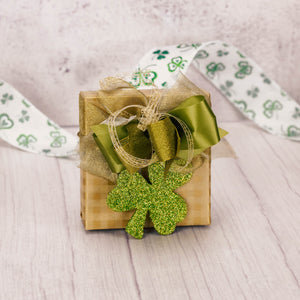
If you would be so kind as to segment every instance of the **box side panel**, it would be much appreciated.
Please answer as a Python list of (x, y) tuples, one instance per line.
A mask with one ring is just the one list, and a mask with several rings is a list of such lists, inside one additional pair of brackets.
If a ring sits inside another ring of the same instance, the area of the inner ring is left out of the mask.
[[(81, 170), (81, 217), (86, 230), (102, 229), (125, 228), (133, 212), (116, 212), (110, 209), (106, 203), (107, 194), (116, 186), (104, 178), (95, 176), (85, 171)], [(209, 157), (200, 168), (195, 171), (190, 182), (176, 190), (185, 200), (188, 206), (188, 213), (184, 221), (179, 224), (179, 226), (200, 225), (210, 225), (210, 150), (206, 150)], [(82, 92), (79, 97), (80, 113), (80, 136), (87, 135), (90, 131), (90, 125), (99, 123), (99, 120), (103, 118), (103, 114), (95, 107), (93, 103), (99, 101), (99, 94), (96, 92)], [(147, 220), (146, 227), (152, 226), (151, 221)]]

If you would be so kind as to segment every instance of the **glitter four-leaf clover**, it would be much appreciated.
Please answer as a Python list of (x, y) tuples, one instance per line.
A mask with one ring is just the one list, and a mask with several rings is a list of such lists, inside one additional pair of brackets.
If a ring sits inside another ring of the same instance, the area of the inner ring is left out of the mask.
[(136, 209), (126, 227), (126, 232), (134, 237), (139, 239), (143, 237), (145, 221), (148, 213), (157, 232), (163, 235), (171, 234), (176, 229), (176, 224), (180, 222), (185, 218), (187, 211), (187, 206), (183, 198), (173, 191), (186, 183), (191, 179), (192, 173), (184, 174), (169, 171), (165, 178), (164, 167), (161, 163), (154, 163), (148, 167), (149, 175), (149, 179), (150, 183), (141, 175), (137, 172), (131, 175), (127, 170), (121, 172), (118, 178), (116, 187), (108, 194), (107, 200), (107, 204), (112, 210), (122, 212)]

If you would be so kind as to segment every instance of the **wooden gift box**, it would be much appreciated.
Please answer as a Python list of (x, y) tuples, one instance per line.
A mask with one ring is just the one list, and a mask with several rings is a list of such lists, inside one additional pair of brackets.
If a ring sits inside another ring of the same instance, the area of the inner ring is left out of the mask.
[[(81, 217), (86, 230), (125, 228), (130, 218), (133, 214), (133, 211), (125, 212), (116, 212), (112, 210), (107, 206), (106, 201), (107, 195), (116, 185), (105, 178), (93, 175), (81, 169)], [(205, 152), (208, 156), (201, 167), (197, 169), (193, 172), (192, 178), (189, 182), (175, 190), (175, 191), (185, 199), (188, 208), (188, 212), (186, 218), (177, 226), (202, 225), (209, 225), (211, 221), (210, 195), (211, 152), (208, 148)], [(99, 91), (97, 92), (81, 92), (79, 96), (80, 137), (88, 135), (91, 131), (90, 126), (98, 124), (100, 119), (97, 116), (93, 107), (97, 101), (101, 102), (103, 98), (107, 95)], [(118, 97), (130, 97), (131, 90), (124, 89)], [(144, 227), (150, 227), (153, 225), (148, 218)], [(209, 101), (209, 94), (204, 95)], [(147, 94), (148, 90), (142, 92)]]

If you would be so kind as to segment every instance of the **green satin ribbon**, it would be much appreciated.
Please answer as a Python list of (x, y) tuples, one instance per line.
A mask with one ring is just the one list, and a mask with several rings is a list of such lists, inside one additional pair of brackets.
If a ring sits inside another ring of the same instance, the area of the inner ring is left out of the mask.
[[(218, 143), (222, 137), (229, 133), (221, 128), (218, 128), (216, 118), (213, 112), (205, 99), (203, 95), (197, 95), (189, 98), (182, 102), (181, 104), (171, 111), (169, 113), (174, 116), (177, 117), (186, 123), (190, 130), (193, 138), (194, 146), (194, 155), (200, 154), (206, 149)], [(178, 157), (185, 159), (187, 158), (188, 147), (186, 138), (181, 128), (178, 127), (180, 138), (181, 136), (181, 143), (180, 150), (178, 154)]]
[[(133, 121), (126, 125), (117, 126), (117, 132), (125, 151), (135, 156), (143, 158), (148, 158), (152, 151), (152, 146), (161, 161), (171, 162), (175, 157), (186, 159), (188, 151), (187, 141), (183, 131), (175, 119), (167, 118), (151, 124), (144, 133), (138, 129), (136, 121)], [(227, 134), (225, 130), (218, 128), (215, 116), (205, 99), (203, 95), (196, 95), (187, 99), (168, 113), (182, 120), (189, 128), (193, 137), (194, 147), (194, 156), (200, 153), (219, 142), (221, 138)], [(114, 150), (108, 130), (107, 124), (99, 124), (91, 127), (94, 133), (94, 138), (113, 172), (119, 173), (129, 166), (119, 158)]]

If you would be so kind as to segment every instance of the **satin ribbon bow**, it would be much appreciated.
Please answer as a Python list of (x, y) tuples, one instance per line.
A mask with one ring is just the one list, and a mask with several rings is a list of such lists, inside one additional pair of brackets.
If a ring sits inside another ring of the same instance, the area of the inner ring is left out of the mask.
[[(125, 151), (130, 154), (137, 157), (149, 159), (153, 151), (157, 156), (159, 161), (166, 162), (166, 166), (176, 158), (187, 160), (189, 149), (187, 138), (181, 125), (182, 121), (187, 126), (193, 142), (193, 151), (194, 155), (200, 154), (206, 149), (214, 145), (219, 142), (221, 138), (227, 134), (225, 130), (218, 128), (215, 116), (203, 95), (197, 95), (188, 98), (176, 107), (177, 108), (170, 110), (164, 119), (151, 123), (144, 132), (138, 128), (138, 120), (133, 120), (125, 125), (121, 125), (116, 127), (117, 134)], [(113, 173), (119, 173), (126, 168), (131, 172), (137, 171), (129, 165), (116, 154), (109, 131), (108, 125), (104, 124), (99, 124), (91, 127), (94, 133), (94, 138), (98, 146), (102, 152)]]

